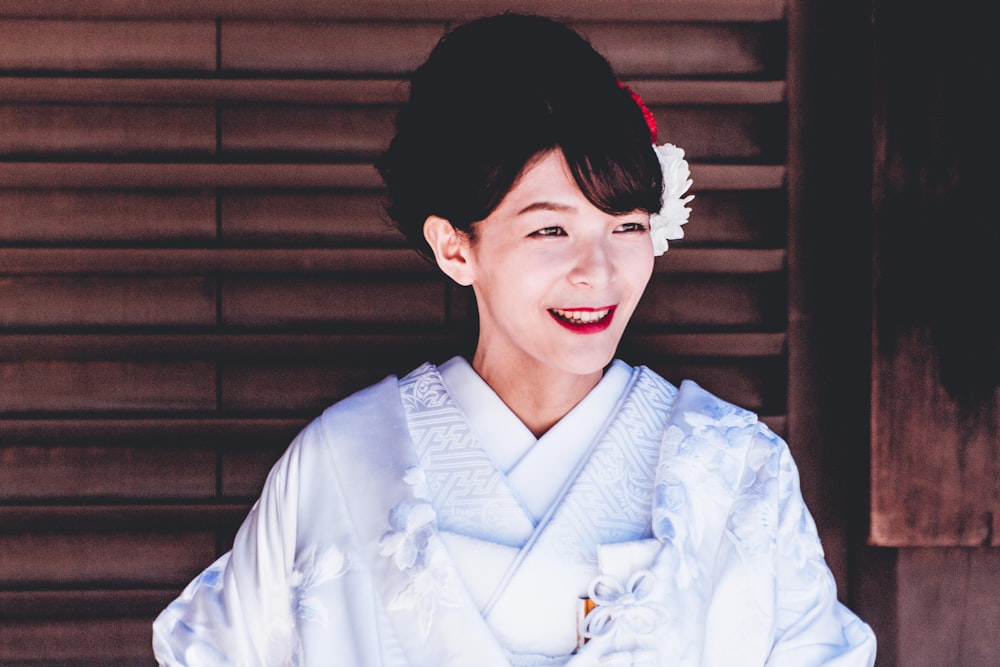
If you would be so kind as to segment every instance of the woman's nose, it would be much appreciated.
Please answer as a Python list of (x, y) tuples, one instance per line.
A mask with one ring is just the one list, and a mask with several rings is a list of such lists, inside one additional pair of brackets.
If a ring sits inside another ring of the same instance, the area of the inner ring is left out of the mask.
[(575, 284), (599, 288), (604, 287), (612, 282), (614, 277), (614, 269), (608, 249), (601, 240), (581, 240), (575, 253), (573, 266), (569, 275), (570, 281)]

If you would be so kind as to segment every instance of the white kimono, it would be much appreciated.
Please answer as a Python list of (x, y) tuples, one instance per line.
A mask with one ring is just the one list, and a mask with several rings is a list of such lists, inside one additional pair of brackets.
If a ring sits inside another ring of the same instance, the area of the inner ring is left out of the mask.
[(563, 665), (574, 667), (752, 667), (873, 666), (876, 644), (870, 628), (840, 604), (786, 444), (750, 413), (720, 400), (689, 381), (676, 388), (651, 371), (614, 362), (598, 386), (560, 422), (537, 441), (463, 360), (455, 359), (437, 368), (428, 363), (402, 379), (391, 377), (331, 407), (300, 434), (272, 470), (260, 497), (235, 538), (233, 549), (200, 574), (154, 623), (154, 650), (161, 665), (505, 667)]

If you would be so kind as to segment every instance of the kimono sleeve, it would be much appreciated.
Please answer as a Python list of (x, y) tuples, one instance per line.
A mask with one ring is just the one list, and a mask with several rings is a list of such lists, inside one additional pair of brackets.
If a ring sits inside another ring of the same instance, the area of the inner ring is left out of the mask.
[(826, 563), (814, 521), (807, 508), (801, 494), (798, 471), (786, 444), (772, 433), (770, 440), (778, 442), (777, 461), (778, 504), (776, 546), (776, 627), (775, 642), (766, 665), (772, 667), (871, 667), (875, 662), (876, 640), (870, 627), (837, 600), (835, 580)]
[(192, 581), (177, 599), (160, 614), (153, 624), (153, 648), (158, 664), (173, 667), (230, 666), (251, 667), (267, 665), (290, 664), (294, 634), (290, 578), (295, 555), (298, 514), (300, 479), (308, 464), (303, 455), (309, 440), (316, 438), (315, 423), (301, 433), (271, 470), (259, 499), (253, 506), (236, 535), (232, 550), (218, 559)]

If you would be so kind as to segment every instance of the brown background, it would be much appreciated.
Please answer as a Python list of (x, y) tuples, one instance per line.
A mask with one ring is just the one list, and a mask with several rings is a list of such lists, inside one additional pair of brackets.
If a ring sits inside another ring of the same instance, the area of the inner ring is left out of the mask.
[(380, 184), (369, 163), (391, 136), (394, 109), (405, 96), (404, 78), (452, 23), (512, 7), (564, 17), (589, 36), (654, 110), (664, 138), (687, 149), (697, 196), (687, 238), (662, 258), (621, 351), (625, 360), (649, 365), (675, 382), (689, 376), (724, 397), (757, 411), (791, 442), (842, 598), (873, 625), (880, 640), (879, 666), (997, 665), (1000, 577), (992, 525), (997, 471), (995, 273), (996, 226), (988, 212), (988, 99), (993, 64), (981, 17), (887, 0), (830, 3), (772, 0), (325, 2), (6, 0), (0, 7), (0, 665), (150, 665), (150, 621), (193, 575), (226, 549), (269, 467), (297, 430), (327, 404), (378, 378), (467, 349), (474, 310), (468, 293), (449, 285), (402, 243), (380, 211)]

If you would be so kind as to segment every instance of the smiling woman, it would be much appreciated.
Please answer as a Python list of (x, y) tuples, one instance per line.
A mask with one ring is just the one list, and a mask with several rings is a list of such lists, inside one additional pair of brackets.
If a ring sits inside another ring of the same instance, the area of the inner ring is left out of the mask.
[(751, 413), (717, 399), (690, 381), (676, 387), (646, 368), (613, 359), (659, 255), (687, 219), (687, 169), (682, 150), (659, 146), (647, 111), (585, 39), (559, 23), (534, 16), (504, 15), (468, 23), (444, 37), (415, 75), (391, 145), (379, 163), (389, 196), (388, 211), (411, 241), (458, 284), (472, 286), (479, 312), (479, 339), (471, 362), (460, 357), (394, 376), (333, 406), (303, 431), (276, 465), (229, 552), (204, 571), (155, 621), (153, 646), (162, 665), (190, 665), (663, 666), (752, 667), (869, 666), (875, 658), (872, 631), (839, 602), (787, 446)]

